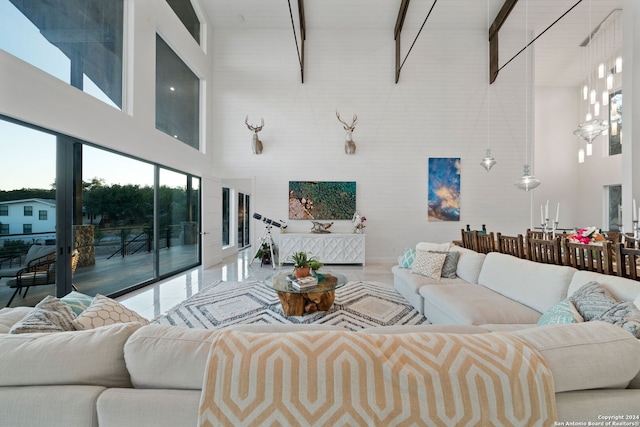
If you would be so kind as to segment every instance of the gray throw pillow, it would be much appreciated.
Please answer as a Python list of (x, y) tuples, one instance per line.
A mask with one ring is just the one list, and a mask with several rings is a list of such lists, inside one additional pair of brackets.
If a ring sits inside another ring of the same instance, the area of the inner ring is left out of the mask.
[(640, 310), (637, 309), (633, 302), (625, 301), (616, 304), (606, 311), (592, 320), (599, 320), (619, 326), (631, 333), (637, 338), (640, 338)]
[(601, 285), (596, 282), (588, 282), (572, 294), (569, 298), (585, 321), (591, 321), (613, 307), (617, 302)]
[(22, 333), (45, 332), (53, 332), (72, 331), (76, 329), (72, 322), (77, 317), (68, 305), (53, 296), (49, 295), (37, 304), (32, 311), (12, 327), (9, 333), (16, 334)]
[(428, 251), (434, 253), (445, 254), (446, 256), (445, 261), (443, 265), (441, 273), (441, 277), (446, 278), (454, 279), (458, 277), (456, 274), (457, 266), (460, 254), (460, 252), (454, 251)]

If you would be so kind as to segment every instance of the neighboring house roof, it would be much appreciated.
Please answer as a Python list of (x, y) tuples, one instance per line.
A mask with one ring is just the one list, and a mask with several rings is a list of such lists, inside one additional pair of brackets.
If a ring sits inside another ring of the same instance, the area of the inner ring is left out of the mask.
[(32, 198), (30, 199), (13, 200), (7, 201), (0, 201), (0, 205), (16, 204), (21, 203), (25, 203), (32, 202), (46, 204), (52, 207), (56, 207), (56, 201), (53, 199)]

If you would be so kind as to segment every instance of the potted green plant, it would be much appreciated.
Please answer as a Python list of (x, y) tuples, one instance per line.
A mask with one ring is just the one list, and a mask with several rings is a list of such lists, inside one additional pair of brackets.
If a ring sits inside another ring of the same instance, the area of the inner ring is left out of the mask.
[(299, 252), (295, 252), (290, 256), (289, 261), (293, 262), (294, 270), (294, 276), (297, 278), (305, 277), (309, 275), (311, 268), (311, 264), (317, 265), (318, 262), (316, 258), (311, 256), (311, 258), (304, 250)]
[[(270, 248), (268, 243), (262, 243), (262, 244), (256, 253), (254, 259), (260, 259), (261, 261), (261, 265), (264, 264), (269, 264), (272, 262), (271, 257), (271, 253)], [(274, 249), (275, 251), (275, 246)]]

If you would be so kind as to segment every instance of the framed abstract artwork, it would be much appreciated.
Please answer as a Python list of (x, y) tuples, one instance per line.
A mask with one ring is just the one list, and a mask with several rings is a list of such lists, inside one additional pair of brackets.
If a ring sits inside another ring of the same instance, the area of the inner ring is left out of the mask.
[(428, 163), (428, 221), (460, 221), (460, 158), (429, 158)]
[(350, 181), (289, 181), (289, 219), (326, 220), (351, 220), (356, 209), (356, 182)]

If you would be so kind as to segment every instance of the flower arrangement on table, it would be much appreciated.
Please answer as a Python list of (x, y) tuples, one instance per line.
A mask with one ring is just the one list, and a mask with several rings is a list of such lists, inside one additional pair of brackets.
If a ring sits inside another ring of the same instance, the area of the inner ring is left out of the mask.
[(354, 233), (362, 233), (364, 228), (365, 228), (365, 223), (367, 218), (359, 213), (360, 212), (356, 211), (353, 216), (352, 221), (354, 228)]
[(594, 227), (590, 227), (586, 228), (581, 228), (566, 237), (572, 243), (576, 243), (596, 245), (601, 245), (606, 240), (604, 236), (600, 233), (598, 228)]

